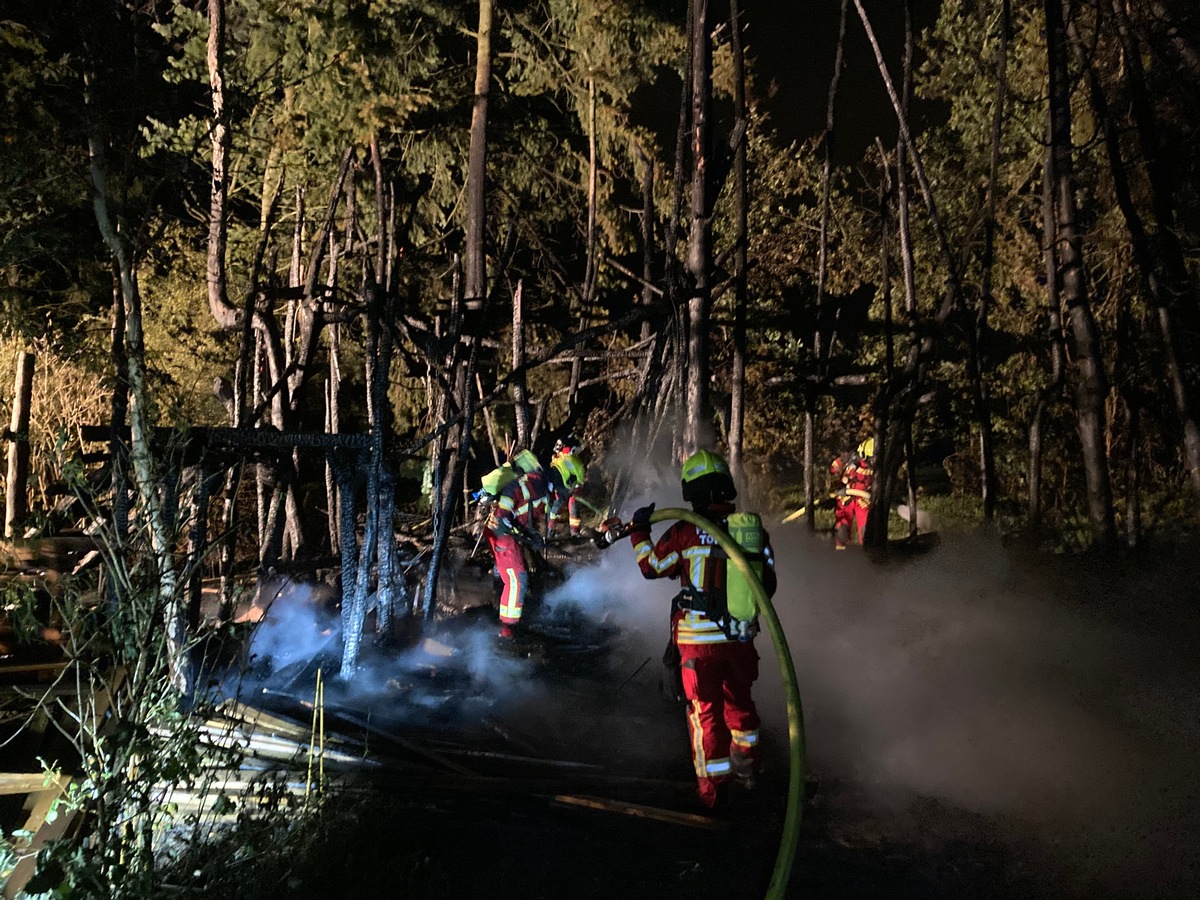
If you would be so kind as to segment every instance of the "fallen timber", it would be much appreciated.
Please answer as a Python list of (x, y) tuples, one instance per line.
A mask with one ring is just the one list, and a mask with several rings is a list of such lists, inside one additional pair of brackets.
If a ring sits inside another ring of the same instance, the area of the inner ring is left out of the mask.
[[(552, 718), (534, 728), (523, 728), (476, 694), (480, 686), (454, 673), (452, 661), (462, 630), (484, 628), (490, 610), (485, 606), (448, 610), (449, 616), (422, 626), (428, 665), (386, 681), (385, 696), (360, 707), (339, 692), (324, 704), (326, 727), (324, 741), (310, 720), (318, 704), (310, 690), (315, 672), (337, 648), (326, 647), (318, 656), (278, 670), (259, 692), (209, 705), (202, 721), (193, 720), (205, 769), (190, 783), (154, 784), (151, 792), (169, 813), (161, 825), (164, 839), (235, 825), (240, 815), (290, 814), (330, 798), (353, 798), (353, 803), (385, 802), (411, 811), (414, 817), (458, 821), (484, 803), (488, 816), (507, 816), (510, 809), (532, 810), (534, 816), (655, 823), (660, 828), (714, 829), (711, 818), (679, 812), (694, 796), (694, 783), (686, 777), (641, 777), (623, 769), (619, 757), (604, 763), (573, 756), (572, 747), (589, 745), (590, 733), (617, 730), (587, 709), (606, 708), (597, 698), (617, 694), (645, 665), (642, 653), (606, 683), (597, 682), (616, 630), (609, 625), (570, 615), (538, 616), (532, 606), (526, 633), (508, 652), (526, 674), (549, 675), (557, 701), (581, 711), (578, 720)], [(445, 695), (447, 708), (459, 703), (457, 726), (416, 728), (400, 714), (390, 719), (379, 711), (381, 707), (405, 708), (421, 688)], [(53, 786), (29, 796), (44, 816), (59, 793)], [(14, 786), (36, 788), (34, 772), (14, 772)], [(414, 649), (382, 645), (371, 648), (372, 659)], [(467, 590), (456, 601), (479, 602), (482, 598)], [(489, 578), (481, 575), (479, 589), (490, 596)], [(31, 827), (43, 841), (53, 832)]]

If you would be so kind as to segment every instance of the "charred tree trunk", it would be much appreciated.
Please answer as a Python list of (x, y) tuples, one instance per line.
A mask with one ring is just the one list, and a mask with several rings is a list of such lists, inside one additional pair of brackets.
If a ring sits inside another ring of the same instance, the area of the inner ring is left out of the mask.
[(1053, 155), (1056, 226), (1055, 238), (1059, 251), (1059, 269), (1060, 297), (1066, 309), (1072, 345), (1072, 363), (1077, 422), (1087, 485), (1087, 507), (1094, 541), (1101, 546), (1115, 545), (1116, 535), (1106, 448), (1106, 401), (1108, 386), (1100, 350), (1099, 337), (1088, 295), (1082, 251), (1082, 239), (1077, 226), (1071, 139), (1072, 113), (1071, 109), (1064, 7), (1071, 0), (1044, 0), (1049, 74), (1049, 97), (1051, 120), (1050, 150)]
[(36, 356), (32, 353), (22, 350), (17, 357), (12, 411), (8, 436), (8, 459), (6, 493), (5, 538), (24, 537), (16, 531), (29, 511), (28, 498), (28, 481), (30, 466), (30, 454), (29, 437), (33, 381)]
[(388, 254), (387, 201), (382, 159), (377, 138), (372, 135), (370, 149), (374, 179), (375, 211), (375, 249), (373, 261), (368, 259), (363, 272), (370, 271), (370, 283), (364, 285), (362, 297), (366, 313), (367, 353), (365, 361), (367, 404), (371, 440), (367, 472), (366, 518), (350, 595), (343, 594), (343, 654), (341, 671), (343, 680), (354, 679), (369, 604), (371, 572), (375, 566), (376, 627), (385, 639), (392, 625), (394, 537), (392, 526), (394, 499), (394, 482), (387, 465), (387, 451), (391, 420), (388, 396), (394, 320), (391, 295), (387, 288)]
[(686, 406), (683, 440), (683, 451), (690, 454), (705, 445), (709, 439), (710, 407), (709, 376), (709, 329), (711, 298), (712, 187), (710, 183), (711, 143), (710, 123), (712, 56), (708, 0), (690, 0), (692, 8), (691, 23), (691, 138), (692, 164), (690, 221), (687, 262), (692, 291), (687, 304)]
[(514, 405), (514, 416), (516, 431), (516, 446), (527, 448), (530, 444), (531, 427), (530, 429), (528, 396), (525, 372), (526, 361), (523, 306), (523, 283), (519, 279), (512, 295), (512, 363), (513, 371), (519, 373), (512, 385), (512, 394)]
[[(346, 594), (344, 581), (342, 598), (343, 652), (341, 666), (341, 679), (351, 681), (355, 678), (367, 612), (371, 573), (380, 541), (380, 497), (383, 467), (383, 429), (379, 406), (375, 405), (375, 420), (371, 424), (371, 446), (367, 462), (366, 509), (362, 540), (357, 549), (358, 558), (350, 593)], [(376, 311), (369, 311), (367, 353), (376, 359), (372, 379), (367, 385), (367, 391), (374, 396), (376, 403), (380, 400), (380, 371), (383, 367), (383, 355)], [(371, 296), (368, 305), (377, 307), (378, 299)], [(353, 535), (351, 535), (351, 552), (353, 552)]]
[(732, 132), (737, 140), (733, 159), (734, 239), (734, 274), (735, 282), (733, 352), (731, 379), (730, 416), (728, 426), (729, 463), (735, 479), (744, 486), (746, 482), (743, 458), (747, 340), (747, 273), (748, 227), (747, 138), (748, 117), (745, 86), (744, 53), (742, 42), (742, 22), (739, 0), (730, 0), (731, 49), (733, 64), (733, 99), (735, 124)]
[(387, 272), (389, 268), (387, 210), (388, 204), (384, 186), (383, 163), (377, 137), (372, 136), (371, 152), (375, 181), (376, 215), (376, 251), (374, 271), (375, 284), (369, 314), (375, 315), (378, 351), (370, 388), (374, 396), (372, 430), (373, 463), (378, 470), (376, 499), (378, 544), (376, 551), (377, 569), (377, 632), (384, 641), (389, 638), (394, 616), (394, 563), (395, 555), (394, 510), (395, 490), (393, 474), (388, 464), (389, 439), (392, 431), (389, 392), (395, 314), (394, 297), (387, 284)]

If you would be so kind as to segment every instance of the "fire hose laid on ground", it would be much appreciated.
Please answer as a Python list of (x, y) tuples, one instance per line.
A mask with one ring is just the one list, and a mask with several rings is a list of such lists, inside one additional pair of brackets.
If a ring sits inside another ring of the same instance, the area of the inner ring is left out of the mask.
[[(805, 775), (805, 743), (802, 708), (793, 661), (778, 616), (759, 578), (746, 558), (739, 544), (713, 522), (698, 514), (682, 508), (666, 508), (653, 512), (649, 520), (651, 524), (677, 520), (688, 522), (712, 536), (750, 586), (757, 610), (771, 637), (780, 667), (784, 687), (789, 731), (789, 776), (785, 819), (775, 864), (766, 896), (768, 900), (780, 900), (784, 895), (797, 848), (802, 812), (802, 800)], [(627, 535), (628, 525), (622, 529)]]

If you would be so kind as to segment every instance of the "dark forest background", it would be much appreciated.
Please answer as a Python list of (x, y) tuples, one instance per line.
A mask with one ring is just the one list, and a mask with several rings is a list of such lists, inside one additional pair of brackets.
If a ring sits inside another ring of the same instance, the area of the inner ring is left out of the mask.
[[(825, 527), (828, 461), (873, 437), (877, 464), (865, 544), (879, 550), (916, 537), (916, 508), (951, 526), (992, 528), (1043, 549), (1104, 551), (1193, 530), (1200, 508), (1200, 13), (1194, 0), (827, 0), (824, 4), (738, 0), (7, 0), (0, 18), (0, 372), (18, 373), (0, 392), (14, 408), (6, 531), (16, 541), (83, 535), (105, 572), (74, 582), (64, 630), (98, 693), (121, 668), (132, 738), (111, 752), (99, 727), (76, 747), (97, 789), (105, 878), (152, 877), (155, 863), (104, 791), (139, 790), (130, 765), (169, 782), (190, 756), (178, 703), (195, 689), (194, 649), (206, 588), (227, 615), (247, 589), (259, 600), (277, 575), (320, 573), (340, 589), (343, 679), (352, 680), (366, 629), (388, 638), (396, 620), (435, 616), (440, 574), (471, 550), (471, 492), (516, 447), (547, 455), (569, 433), (586, 442), (593, 521), (621, 511), (688, 453), (709, 446), (727, 455), (743, 496), (774, 517), (805, 507), (804, 528)], [(46, 612), (27, 584), (6, 608)], [(176, 757), (151, 740), (151, 724), (178, 740)]]
[[(57, 435), (107, 421), (130, 390), (150, 423), (365, 432), (375, 419), (367, 383), (383, 355), (389, 440), (436, 461), (462, 448), (473, 470), (492, 463), (505, 434), (542, 448), (569, 430), (586, 439), (601, 463), (619, 422), (642, 422), (635, 443), (664, 433), (677, 445), (714, 441), (730, 452), (741, 477), (785, 503), (821, 495), (825, 460), (877, 433), (883, 497), (902, 498), (909, 468), (923, 493), (975, 498), (979, 518), (1051, 528), (1075, 545), (1195, 517), (1200, 457), (1194, 407), (1196, 380), (1196, 13), (1184, 2), (1069, 2), (918, 5), (916, 26), (903, 5), (826, 4), (812, 13), (813, 47), (797, 10), (702, 4), (704, 41), (695, 41), (686, 4), (541, 2), (497, 5), (490, 31), (482, 189), (469, 188), (479, 6), (460, 3), (10, 3), (0, 29), (5, 51), (0, 260), (6, 354), (35, 346), (54, 382), (38, 415), (34, 483), (46, 490)], [(129, 349), (144, 358), (144, 401), (123, 371)], [(287, 524), (284, 553), (326, 540)], [(437, 428), (470, 412), (470, 446)], [(524, 344), (514, 368), (513, 320), (518, 297)], [(140, 336), (113, 342), (115, 308), (120, 332), (135, 315)], [(450, 459), (443, 480), (463, 479), (463, 460)]]

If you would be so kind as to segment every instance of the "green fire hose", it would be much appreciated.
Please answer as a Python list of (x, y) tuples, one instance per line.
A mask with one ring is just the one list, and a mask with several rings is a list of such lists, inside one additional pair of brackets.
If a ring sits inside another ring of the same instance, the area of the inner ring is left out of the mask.
[(783, 678), (789, 730), (789, 777), (785, 820), (775, 865), (766, 896), (768, 900), (782, 900), (787, 885), (797, 846), (802, 814), (802, 797), (805, 774), (805, 742), (801, 701), (793, 661), (779, 619), (766, 592), (737, 543), (713, 522), (689, 510), (678, 508), (665, 508), (654, 512), (650, 517), (651, 524), (672, 520), (682, 520), (702, 529), (714, 538), (751, 587), (758, 612), (766, 624), (774, 645)]

